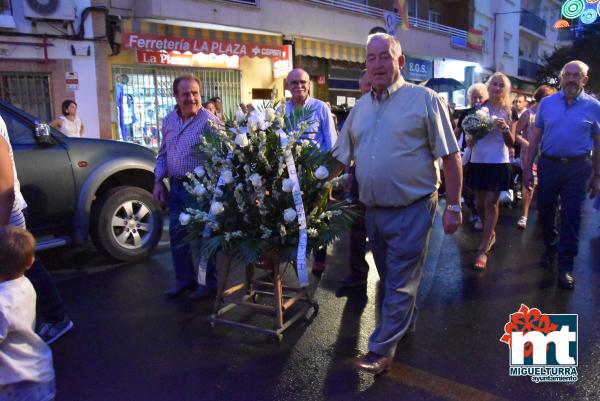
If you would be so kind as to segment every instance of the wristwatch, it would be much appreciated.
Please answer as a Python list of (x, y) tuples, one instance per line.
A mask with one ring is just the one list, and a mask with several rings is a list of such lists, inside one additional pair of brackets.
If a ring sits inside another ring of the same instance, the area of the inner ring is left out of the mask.
[(449, 211), (456, 213), (461, 213), (462, 211), (462, 207), (458, 204), (454, 205), (447, 205), (446, 209)]

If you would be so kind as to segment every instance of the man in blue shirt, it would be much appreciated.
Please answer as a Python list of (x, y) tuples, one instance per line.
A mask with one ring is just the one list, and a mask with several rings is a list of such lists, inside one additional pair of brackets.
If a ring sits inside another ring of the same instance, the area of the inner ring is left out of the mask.
[[(286, 115), (292, 120), (295, 113), (303, 109), (311, 110), (310, 121), (311, 125), (306, 131), (305, 139), (309, 139), (313, 146), (317, 147), (322, 151), (329, 151), (334, 145), (338, 135), (332, 114), (327, 104), (320, 100), (309, 97), (310, 78), (307, 72), (300, 68), (296, 68), (289, 73), (286, 79), (286, 86), (292, 96), (285, 106)], [(315, 259), (312, 271), (315, 275), (320, 276), (325, 268), (326, 248), (315, 252)], [(291, 121), (293, 126), (302, 121)]]
[[(529, 188), (533, 187), (532, 164), (539, 148), (541, 155), (538, 165), (538, 214), (542, 224), (543, 238), (546, 248), (540, 264), (551, 268), (558, 250), (559, 271), (558, 282), (560, 287), (573, 290), (575, 282), (572, 272), (574, 259), (577, 254), (582, 207), (587, 189), (594, 198), (600, 191), (600, 102), (582, 90), (589, 79), (587, 75), (589, 67), (583, 62), (577, 60), (566, 63), (562, 70), (560, 78), (561, 90), (555, 94), (544, 98), (540, 104), (528, 151), (525, 162), (524, 181)], [(561, 206), (558, 248), (556, 239), (555, 216), (558, 198)], [(589, 155), (593, 150), (593, 160)]]

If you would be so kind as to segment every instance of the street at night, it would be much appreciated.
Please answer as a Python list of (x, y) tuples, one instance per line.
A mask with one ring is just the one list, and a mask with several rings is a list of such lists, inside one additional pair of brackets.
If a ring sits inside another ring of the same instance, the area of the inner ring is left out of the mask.
[[(577, 283), (574, 292), (556, 288), (555, 273), (544, 270), (538, 263), (542, 248), (535, 219), (524, 233), (515, 228), (516, 214), (503, 207), (498, 228), (499, 241), (490, 259), (488, 270), (482, 274), (469, 267), (475, 251), (477, 235), (465, 226), (454, 236), (443, 235), (439, 215), (433, 231), (418, 300), (419, 314), (416, 332), (407, 335), (400, 343), (391, 372), (377, 377), (356, 371), (351, 364), (352, 358), (363, 352), (377, 318), (376, 310), (378, 278), (370, 258), (371, 269), (367, 288), (336, 295), (339, 280), (346, 275), (347, 240), (340, 241), (329, 252), (327, 270), (319, 283), (311, 279), (321, 309), (312, 320), (301, 320), (287, 331), (281, 344), (274, 337), (225, 326), (210, 327), (206, 319), (213, 309), (210, 301), (165, 301), (162, 294), (173, 282), (168, 246), (161, 246), (147, 262), (114, 265), (91, 250), (54, 251), (44, 255), (45, 262), (54, 273), (76, 327), (52, 346), (57, 374), (58, 401), (129, 400), (382, 400), (542, 400), (596, 400), (599, 396), (600, 323), (598, 319), (600, 274), (600, 213), (592, 211), (588, 201), (583, 221), (580, 250), (575, 269)], [(509, 347), (499, 341), (510, 313), (516, 312), (522, 303), (546, 313), (577, 313), (579, 318), (578, 347), (579, 354), (577, 383), (534, 383), (527, 377), (509, 377)], [(272, 320), (240, 314), (240, 320), (258, 324), (269, 324)]]

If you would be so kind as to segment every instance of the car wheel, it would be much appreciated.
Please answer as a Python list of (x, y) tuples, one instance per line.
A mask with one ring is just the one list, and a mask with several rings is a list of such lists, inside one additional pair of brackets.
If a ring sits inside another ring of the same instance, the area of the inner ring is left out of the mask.
[(161, 237), (163, 228), (163, 221), (161, 208), (149, 192), (137, 187), (124, 186), (112, 189), (103, 195), (93, 210), (91, 224), (91, 236), (94, 243), (102, 252), (115, 259), (128, 262), (141, 260), (147, 257), (157, 245)]

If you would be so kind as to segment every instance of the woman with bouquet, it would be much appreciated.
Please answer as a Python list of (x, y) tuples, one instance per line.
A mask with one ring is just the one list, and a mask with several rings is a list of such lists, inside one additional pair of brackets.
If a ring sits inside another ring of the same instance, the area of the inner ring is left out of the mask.
[(487, 258), (496, 240), (495, 229), (499, 214), (499, 195), (501, 191), (508, 190), (511, 184), (511, 169), (509, 161), (509, 147), (514, 145), (514, 133), (510, 129), (511, 105), (509, 97), (510, 89), (510, 81), (504, 73), (496, 72), (489, 79), (486, 84), (489, 95), (489, 100), (472, 118), (466, 117), (463, 126), (467, 132), (469, 127), (468, 122), (476, 122), (467, 136), (467, 146), (472, 148), (470, 161), (467, 173), (467, 186), (475, 191), (476, 205), (483, 223), (483, 234), (474, 265), (475, 270), (485, 270), (487, 266)]
[[(468, 88), (467, 95), (471, 107), (463, 111), (459, 119), (455, 132), (463, 153), (462, 158), (465, 181), (472, 150), (472, 148), (466, 146), (466, 138), (468, 134), (461, 124), (467, 116), (474, 114), (488, 101), (489, 97), (488, 91), (486, 85), (482, 83), (474, 83)], [(475, 204), (475, 196), (473, 190), (466, 185), (466, 181), (463, 184), (463, 196), (466, 205), (469, 209), (471, 213), (469, 221), (473, 224), (473, 228), (480, 232), (483, 228), (482, 222)]]

